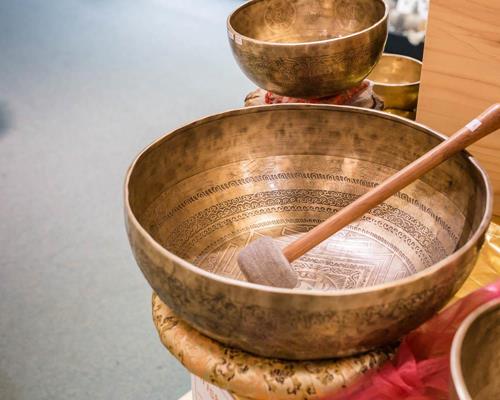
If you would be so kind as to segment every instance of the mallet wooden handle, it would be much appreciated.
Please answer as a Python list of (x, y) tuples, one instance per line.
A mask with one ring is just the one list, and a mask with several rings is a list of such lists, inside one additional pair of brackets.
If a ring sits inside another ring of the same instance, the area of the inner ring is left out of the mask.
[(283, 254), (289, 262), (292, 262), (367, 212), (447, 159), (476, 141), (500, 128), (500, 102), (488, 108), (480, 115), (443, 142), (398, 172), (373, 189), (363, 195), (349, 205), (342, 209), (332, 216), (283, 249)]

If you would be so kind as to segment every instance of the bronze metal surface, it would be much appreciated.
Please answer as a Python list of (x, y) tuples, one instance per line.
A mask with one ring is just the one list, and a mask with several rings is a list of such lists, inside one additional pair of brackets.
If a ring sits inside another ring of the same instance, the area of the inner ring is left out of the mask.
[(420, 77), (422, 62), (413, 58), (400, 55), (384, 53), (375, 67), (367, 78), (373, 83), (373, 91), (382, 98), (385, 108), (390, 109), (408, 110), (413, 111), (417, 105), (420, 81)]
[(450, 365), (455, 400), (487, 400), (500, 398), (500, 299), (496, 299), (485, 304), (477, 309), (464, 320), (454, 338), (452, 346)]
[(408, 120), (377, 111), (326, 105), (296, 104), (245, 108), (214, 115), (185, 126), (161, 138), (139, 155), (130, 169), (125, 186), (126, 220), (130, 242), (140, 268), (156, 293), (179, 316), (201, 332), (224, 343), (261, 355), (293, 359), (316, 359), (350, 355), (392, 342), (428, 319), (448, 301), (463, 283), (472, 268), (491, 216), (491, 189), (485, 173), (465, 151), (453, 157), (292, 264), (301, 282), (298, 290), (272, 288), (245, 282), (236, 262), (237, 251), (262, 234), (273, 237), (283, 245), (320, 222), (443, 140), (444, 136)]
[(301, 98), (324, 97), (357, 85), (369, 74), (381, 55), (387, 38), (387, 8), (383, 0), (253, 0), (242, 5), (229, 16), (227, 26), (230, 45), (236, 60), (247, 77), (260, 87), (277, 94)]

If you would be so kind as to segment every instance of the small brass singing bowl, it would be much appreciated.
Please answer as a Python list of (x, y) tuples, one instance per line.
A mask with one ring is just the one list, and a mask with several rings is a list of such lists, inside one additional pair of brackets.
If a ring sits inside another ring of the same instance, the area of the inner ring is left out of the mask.
[(384, 103), (384, 108), (390, 109), (409, 110), (414, 110), (417, 105), (420, 81), (421, 68), (422, 64), (420, 61), (413, 58), (400, 55), (384, 53), (375, 67), (367, 78), (373, 83), (373, 89), (376, 94), (381, 97)]
[(459, 400), (481, 400), (500, 399), (500, 298), (484, 304), (473, 312), (463, 321), (454, 338), (451, 351), (450, 364), (452, 383), (452, 398)]
[(159, 139), (139, 155), (130, 168), (125, 185), (125, 210), (129, 239), (138, 264), (154, 291), (179, 317), (204, 334), (223, 343), (263, 356), (291, 359), (319, 359), (351, 355), (391, 343), (422, 323), (444, 306), (463, 283), (473, 267), (492, 214), (492, 191), (485, 172), (467, 152), (461, 152), (291, 264), (299, 276), (300, 286), (292, 290), (247, 283), (235, 260), (239, 251), (251, 241), (265, 235), (275, 238), (283, 246), (324, 220), (444, 140), (445, 136), (414, 122), (385, 113), (352, 107), (303, 104), (284, 104), (245, 108), (210, 116), (180, 128)]
[(387, 6), (383, 0), (252, 0), (242, 5), (228, 17), (227, 26), (230, 45), (235, 58), (241, 69), (257, 86), (277, 94), (302, 98), (316, 98), (328, 96), (357, 85), (368, 75), (377, 62), (383, 51), (387, 37)]

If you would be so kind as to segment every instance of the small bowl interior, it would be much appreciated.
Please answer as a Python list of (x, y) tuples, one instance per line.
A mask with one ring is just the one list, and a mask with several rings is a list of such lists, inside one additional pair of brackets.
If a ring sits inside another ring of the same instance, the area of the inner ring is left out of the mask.
[(500, 305), (498, 301), (496, 306), (487, 310), (474, 320), (468, 329), (463, 341), (460, 359), (462, 374), (467, 390), (472, 399), (478, 400), (495, 399), (500, 398)]
[(367, 0), (258, 0), (246, 4), (233, 13), (229, 22), (236, 32), (246, 37), (266, 42), (285, 43), (311, 42), (341, 37), (361, 31), (370, 27), (383, 18), (385, 13), (385, 7), (381, 1)]
[[(140, 223), (158, 243), (175, 254), (207, 271), (237, 279), (244, 280), (235, 260), (239, 250), (253, 240), (263, 235), (272, 236), (283, 246), (324, 220), (440, 142), (438, 138), (423, 128), (390, 116), (343, 108), (289, 105), (240, 110), (209, 118), (180, 129), (157, 142), (140, 156), (131, 173), (129, 184), (129, 199), (132, 211)], [(302, 288), (328, 290), (358, 288), (401, 279), (431, 266), (463, 245), (480, 224), (485, 215), (487, 187), (483, 176), (464, 152), (441, 165), (292, 264), (299, 275)]]
[(421, 63), (417, 60), (408, 57), (388, 54), (383, 54), (378, 63), (367, 78), (368, 79), (377, 84), (416, 84), (420, 82), (421, 68)]

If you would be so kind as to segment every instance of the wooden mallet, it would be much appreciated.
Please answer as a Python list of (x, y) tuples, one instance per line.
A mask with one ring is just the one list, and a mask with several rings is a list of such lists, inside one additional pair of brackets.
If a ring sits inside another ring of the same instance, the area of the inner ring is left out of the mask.
[(266, 237), (255, 240), (240, 252), (238, 256), (238, 264), (248, 281), (264, 285), (286, 288), (293, 288), (297, 286), (298, 278), (290, 263), (297, 259), (310, 250), (346, 226), (438, 165), (466, 147), (500, 128), (500, 102), (486, 110), (480, 115), (440, 144), (398, 172), (387, 179), (382, 183), (330, 217), (281, 250), (272, 238)]

